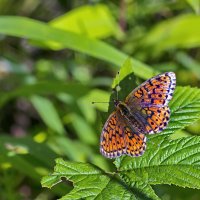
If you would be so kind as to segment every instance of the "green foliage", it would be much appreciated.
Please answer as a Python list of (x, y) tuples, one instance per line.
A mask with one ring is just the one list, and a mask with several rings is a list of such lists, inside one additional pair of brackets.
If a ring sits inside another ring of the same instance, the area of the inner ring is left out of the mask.
[(183, 52), (178, 52), (176, 56), (176, 60), (180, 63), (186, 68), (188, 68), (192, 73), (193, 71), (194, 76), (196, 76), (199, 80), (200, 78), (200, 64), (198, 62), (193, 59), (188, 55)]
[[(52, 161), (56, 158), (56, 154), (50, 148), (43, 144), (37, 144), (39, 143), (33, 141), (32, 139), (27, 137), (23, 138), (15, 138), (7, 136), (3, 136), (0, 136), (0, 145), (1, 155), (0, 159), (1, 163), (6, 163), (10, 164), (13, 168), (18, 170), (23, 173), (35, 180), (39, 181), (40, 179), (41, 174), (43, 175), (47, 173), (45, 169), (46, 167), (50, 167), (54, 166)], [(39, 167), (37, 170), (37, 166)]]
[[(95, 57), (103, 60), (108, 61), (118, 66), (124, 62), (127, 57), (127, 55), (111, 46), (101, 41), (91, 39), (82, 35), (54, 28), (49, 25), (42, 23), (38, 21), (22, 17), (4, 16), (0, 16), (0, 33), (9, 35), (13, 36), (22, 37), (39, 41), (52, 41), (61, 44), (65, 48), (69, 48)], [(154, 70), (147, 66), (146, 64), (142, 63), (135, 59), (131, 59), (135, 62), (135, 67), (134, 72), (138, 75), (143, 78), (148, 78), (154, 75)], [(26, 26), (23, 25), (26, 24)]]
[(107, 174), (100, 169), (90, 164), (85, 163), (69, 162), (64, 161), (61, 159), (57, 159), (56, 162), (55, 170), (53, 174), (42, 179), (42, 185), (46, 187), (51, 187), (56, 184), (60, 182), (62, 177), (66, 177), (69, 180), (73, 182), (74, 188), (70, 193), (60, 199), (79, 199), (83, 198), (90, 199), (105, 199), (110, 197), (114, 199), (134, 199), (133, 193), (129, 190), (121, 183), (119, 181), (115, 180), (114, 175)]
[(70, 193), (66, 195), (61, 198), (62, 200), (67, 199), (79, 199), (83, 198), (90, 199), (117, 199), (121, 200), (132, 199), (137, 199), (143, 197), (149, 197), (153, 199), (159, 199), (154, 193), (151, 187), (139, 185), (144, 189), (142, 190), (149, 193), (143, 194), (142, 192), (138, 192), (137, 189), (129, 188), (122, 182), (113, 174), (106, 173), (100, 169), (93, 165), (88, 163), (68, 162), (61, 159), (56, 159), (56, 165), (54, 169), (54, 173), (50, 175), (43, 178), (41, 182), (43, 187), (47, 187), (50, 188), (61, 181), (64, 177), (73, 182), (74, 188)]
[(31, 102), (40, 115), (41, 117), (44, 121), (48, 127), (49, 127), (56, 132), (62, 135), (65, 131), (61, 121), (55, 108), (53, 104), (47, 99), (40, 96), (35, 96), (37, 95), (33, 96), (30, 99)]
[(197, 14), (199, 14), (200, 13), (199, 0), (186, 0), (188, 3), (193, 9), (196, 13)]
[[(187, 187), (200, 189), (200, 174), (199, 169), (200, 151), (199, 147), (200, 143), (200, 139), (198, 136), (182, 138), (173, 140), (166, 136), (168, 136), (177, 130), (181, 129), (200, 118), (200, 90), (196, 88), (184, 87), (177, 87), (173, 99), (170, 103), (171, 113), (171, 119), (167, 129), (160, 134), (149, 137), (149, 141), (147, 143), (147, 149), (144, 155), (138, 158), (134, 158), (127, 156), (123, 156), (115, 160), (117, 171), (115, 174), (119, 176), (122, 180), (118, 180), (118, 184), (122, 181), (126, 183), (128, 187), (132, 190), (132, 194), (137, 200), (137, 196), (145, 196), (146, 198), (159, 199), (155, 194), (150, 185), (165, 184), (173, 184), (182, 187)], [(105, 193), (109, 187), (109, 179), (103, 180), (99, 177), (95, 177), (100, 173), (92, 169), (87, 164), (81, 163), (64, 162), (63, 160), (57, 160), (57, 164), (54, 173), (46, 177), (42, 181), (42, 185), (46, 187), (51, 187), (61, 181), (61, 177), (65, 177), (74, 183), (74, 190), (61, 199), (77, 199), (81, 197), (92, 199), (106, 195), (110, 199), (115, 199), (116, 191), (120, 191), (116, 195), (121, 199), (120, 194), (124, 192), (115, 188), (119, 186), (112, 187), (109, 191), (109, 195)], [(131, 63), (127, 60), (122, 68), (123, 74), (128, 67), (131, 71)], [(90, 186), (94, 185), (93, 181), (95, 181), (95, 188)], [(89, 175), (93, 175), (90, 180)], [(98, 185), (103, 186), (100, 189)], [(92, 194), (95, 196), (88, 196)], [(107, 183), (104, 185), (101, 183)], [(98, 191), (104, 191), (101, 193)]]
[(200, 170), (199, 161), (199, 148), (200, 138), (196, 136), (173, 140), (169, 140), (165, 139), (158, 141), (161, 143), (158, 145), (154, 144), (149, 146), (144, 156), (137, 159), (132, 159), (128, 157), (118, 159), (115, 163), (118, 169), (120, 175), (128, 184), (132, 185), (138, 182), (140, 182), (152, 185), (161, 184), (174, 184), (183, 187), (200, 188), (200, 177), (199, 168)]
[[(162, 0), (158, 1), (143, 0), (139, 1), (93, 1), (91, 5), (80, 1), (39, 1), (31, 0), (27, 1), (3, 0), (0, 3), (0, 152), (0, 200), (15, 200), (26, 199), (49, 200), (56, 199), (63, 196), (63, 199), (78, 199), (82, 198), (91, 199), (135, 199), (139, 200), (150, 199), (178, 200), (199, 199), (199, 162), (200, 108), (200, 73), (199, 69), (200, 57), (199, 42), (199, 0), (171, 1)], [(108, 116), (114, 110), (113, 99), (117, 98), (117, 89), (119, 99), (123, 100), (134, 88), (148, 78), (166, 71), (176, 72), (177, 84), (174, 97), (170, 103), (172, 113), (170, 122), (166, 130), (158, 134), (148, 136), (147, 149), (143, 156), (138, 158), (132, 158), (125, 156), (119, 158), (114, 161), (104, 158), (99, 152), (99, 139), (102, 126)], [(51, 189), (43, 189), (40, 182), (43, 177), (42, 185)], [(56, 161), (55, 171), (50, 174)], [(93, 101), (110, 103), (102, 103), (92, 104)], [(116, 75), (120, 67), (120, 74)], [(61, 181), (65, 183), (56, 184)]]
[(0, 106), (1, 107), (7, 102), (15, 98), (20, 96), (29, 97), (33, 94), (40, 94), (44, 95), (51, 94), (56, 94), (64, 92), (76, 98), (79, 97), (83, 96), (86, 92), (87, 94), (88, 89), (87, 87), (78, 83), (67, 83), (69, 84), (64, 83), (60, 83), (52, 81), (53, 82), (47, 83), (48, 82), (39, 83), (24, 85), (15, 89), (8, 93), (1, 93)]
[[(200, 45), (200, 41), (199, 37), (200, 33), (200, 26), (199, 28), (200, 21), (200, 17), (197, 15), (182, 15), (184, 16), (179, 16), (176, 18), (170, 19), (161, 23), (153, 28), (148, 34), (143, 41), (145, 46), (152, 48), (152, 44), (155, 44), (155, 40), (157, 44), (157, 45), (153, 47), (155, 52), (163, 51), (167, 49), (174, 48), (188, 48), (197, 47)], [(191, 28), (186, 28), (186, 27), (190, 27)]]
[(108, 37), (112, 35), (115, 35), (119, 37), (122, 33), (119, 27), (115, 22), (111, 13), (109, 9), (106, 5), (100, 4), (96, 4), (98, 5), (90, 5), (84, 6), (77, 8), (70, 12), (64, 15), (58, 17), (49, 22), (49, 24), (53, 27), (59, 28), (60, 29), (77, 33), (85, 35), (92, 38), (103, 38)]

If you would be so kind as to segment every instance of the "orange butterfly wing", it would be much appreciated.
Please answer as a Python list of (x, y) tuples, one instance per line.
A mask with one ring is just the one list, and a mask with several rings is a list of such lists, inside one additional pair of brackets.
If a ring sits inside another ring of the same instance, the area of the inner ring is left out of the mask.
[(112, 158), (118, 157), (124, 154), (126, 154), (133, 157), (142, 155), (144, 153), (146, 146), (146, 138), (143, 134), (139, 134), (133, 133), (132, 129), (130, 128), (123, 117), (121, 116), (120, 111), (114, 111), (109, 117), (104, 126), (101, 134), (100, 145), (100, 151), (105, 157)]
[(132, 112), (135, 117), (138, 121), (142, 121), (144, 126), (144, 133), (152, 134), (161, 132), (162, 130), (166, 128), (170, 118), (170, 110), (168, 106), (169, 101), (172, 99), (173, 94), (176, 84), (176, 78), (174, 72), (168, 72), (163, 74), (156, 76), (146, 81), (131, 92), (126, 98), (125, 102)]

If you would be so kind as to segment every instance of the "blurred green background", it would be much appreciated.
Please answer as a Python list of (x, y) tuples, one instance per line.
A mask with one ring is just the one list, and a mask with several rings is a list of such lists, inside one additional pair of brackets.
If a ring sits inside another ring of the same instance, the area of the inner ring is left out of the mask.
[[(93, 0), (87, 1), (49, 0), (0, 0), (0, 115), (0, 199), (4, 200), (33, 199), (41, 200), (50, 199), (55, 199), (65, 194), (72, 188), (72, 184), (68, 183), (56, 186), (53, 190), (42, 188), (40, 183), (41, 177), (53, 171), (54, 158), (61, 157), (67, 160), (90, 162), (108, 171), (115, 170), (112, 161), (103, 157), (99, 152), (99, 140), (102, 124), (102, 113), (107, 111), (108, 104), (92, 104), (92, 101), (108, 101), (112, 90), (112, 81), (120, 67), (129, 55), (132, 59), (134, 72), (138, 78), (138, 83), (160, 72), (175, 71), (178, 85), (188, 85), (199, 88), (200, 82), (200, 0), (171, 0), (167, 1), (161, 0), (127, 0), (113, 1)], [(162, 185), (153, 187), (160, 198), (165, 200), (178, 199), (189, 199), (196, 200), (200, 199), (200, 192), (197, 190), (180, 188), (175, 186)], [(179, 132), (180, 137), (200, 134), (200, 121)], [(41, 21), (48, 24), (39, 24), (16, 16), (21, 16)], [(5, 15), (12, 15), (12, 18), (4, 18)]]

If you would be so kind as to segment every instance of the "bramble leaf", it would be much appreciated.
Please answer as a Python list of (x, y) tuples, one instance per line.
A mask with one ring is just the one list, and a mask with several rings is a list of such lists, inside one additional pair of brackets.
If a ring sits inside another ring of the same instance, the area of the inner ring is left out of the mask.
[(60, 182), (63, 177), (67, 178), (68, 180), (73, 182), (74, 188), (70, 193), (61, 198), (62, 200), (73, 199), (122, 199), (136, 199), (136, 198), (132, 191), (126, 187), (118, 180), (112, 175), (106, 174), (105, 172), (91, 164), (87, 163), (84, 163), (64, 161), (61, 159), (56, 159), (56, 164), (55, 169), (52, 175), (47, 176), (42, 179), (42, 186), (51, 188), (51, 187)]
[(200, 189), (200, 137), (196, 136), (188, 137), (175, 140), (168, 140), (163, 138), (159, 146), (149, 142), (147, 149), (145, 153), (142, 157), (136, 158), (132, 158), (127, 156), (116, 159), (115, 163), (118, 169), (120, 175), (125, 182), (130, 185), (134, 183), (141, 182), (146, 183), (151, 185), (160, 184), (174, 184), (178, 186), (185, 187), (195, 188)]

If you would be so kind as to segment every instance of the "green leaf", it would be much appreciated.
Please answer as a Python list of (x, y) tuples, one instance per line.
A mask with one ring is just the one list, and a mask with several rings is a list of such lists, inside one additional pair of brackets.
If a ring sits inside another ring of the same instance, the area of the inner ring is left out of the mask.
[(61, 121), (57, 112), (54, 106), (51, 101), (46, 98), (39, 96), (35, 96), (37, 95), (30, 97), (30, 100), (35, 108), (39, 114), (40, 116), (49, 128), (50, 128), (56, 132), (60, 134), (64, 134), (65, 131)]
[(192, 134), (197, 135), (199, 135), (200, 137), (200, 119), (198, 120), (194, 123), (191, 125), (187, 127), (187, 131)]
[(39, 144), (35, 142), (29, 138), (26, 137), (22, 138), (16, 138), (4, 135), (0, 135), (0, 152), (1, 150), (0, 162), (1, 164), (6, 163), (10, 163), (13, 168), (16, 169), (22, 173), (35, 180), (39, 182), (41, 175), (38, 170), (37, 172), (37, 167), (41, 169), (42, 168), (48, 168), (52, 167), (52, 160), (56, 158), (56, 154), (44, 144)]
[(187, 3), (192, 7), (196, 14), (200, 14), (200, 1), (198, 0), (186, 0)]
[(114, 79), (112, 84), (112, 88), (115, 88), (118, 84), (119, 86), (120, 81), (121, 81), (125, 78), (130, 74), (133, 73), (134, 66), (133, 65), (131, 58), (127, 58), (121, 67), (119, 72)]
[(1, 94), (0, 103), (0, 107), (1, 107), (7, 102), (11, 99), (20, 96), (28, 97), (35, 94), (40, 94), (44, 95), (51, 94), (57, 94), (61, 92), (64, 92), (76, 98), (77, 98), (86, 94), (89, 90), (87, 87), (81, 84), (77, 83), (68, 83), (50, 82), (41, 82), (37, 83), (28, 85), (24, 85), (12, 91), (6, 92), (2, 92)]
[[(32, 159), (37, 159), (40, 164), (45, 167), (52, 167), (53, 165), (53, 160), (56, 158), (57, 154), (50, 149), (47, 145), (43, 143), (41, 144), (34, 141), (30, 138), (29, 137), (17, 138), (4, 135), (1, 135), (0, 138), (0, 146), (2, 147), (1, 152), (1, 156), (3, 153), (4, 152), (7, 156), (8, 154), (3, 151), (5, 151), (4, 149), (15, 151), (19, 146), (27, 150), (25, 152), (24, 150), (21, 154), (19, 150), (15, 153), (20, 155), (24, 155), (28, 154)], [(10, 146), (9, 145), (16, 148), (6, 148)], [(33, 162), (30, 163), (33, 165)], [(12, 159), (12, 155), (10, 158)], [(15, 163), (16, 165), (18, 164), (16, 163)], [(41, 153), (42, 151), (42, 155)]]
[(96, 135), (94, 130), (86, 120), (81, 116), (77, 114), (73, 113), (67, 116), (68, 119), (66, 120), (70, 121), (73, 127), (76, 131), (75, 131), (78, 136), (80, 140), (87, 144), (97, 144), (98, 138), (97, 140), (97, 135)]
[[(54, 136), (56, 137), (51, 137), (48, 142), (49, 146), (51, 146), (56, 152), (60, 152), (57, 154), (61, 154), (66, 156), (71, 160), (75, 161), (79, 161), (83, 162), (87, 160), (86, 159), (89, 153), (90, 153), (91, 156), (92, 151), (90, 147), (89, 146), (82, 143), (78, 140), (72, 140), (66, 137), (60, 136)], [(77, 151), (80, 147), (81, 151)], [(56, 148), (58, 149), (55, 149)]]
[(142, 157), (136, 158), (132, 158), (127, 156), (116, 159), (115, 163), (118, 169), (120, 176), (129, 184), (133, 184), (133, 182), (141, 182), (152, 185), (159, 184), (174, 184), (178, 186), (185, 187), (195, 188), (200, 189), (200, 137), (195, 136), (173, 140), (169, 140), (163, 139), (159, 146), (149, 142), (147, 149), (145, 153)]
[(76, 8), (69, 12), (52, 20), (52, 21), (48, 23), (53, 27), (63, 30), (69, 31), (85, 35), (92, 38), (103, 38), (108, 37), (112, 35), (116, 35), (116, 33), (119, 37), (122, 33), (116, 22), (115, 22), (113, 17), (109, 9), (106, 5), (100, 4), (96, 4), (94, 5), (87, 5)]
[(199, 79), (200, 79), (200, 63), (199, 63), (196, 61), (191, 57), (185, 53), (183, 52), (178, 52), (175, 57), (177, 61), (181, 64), (186, 68), (193, 72), (195, 76)]
[[(22, 179), (26, 176), (30, 178), (35, 182), (38, 183), (41, 179), (41, 177), (49, 173), (49, 168), (52, 168), (54, 163), (53, 162), (57, 155), (54, 151), (49, 148), (46, 144), (42, 143), (37, 143), (33, 141), (30, 137), (17, 138), (6, 135), (1, 134), (0, 139), (0, 153), (1, 151), (0, 159), (0, 163), (1, 167), (5, 165), (13, 168), (9, 169), (5, 168), (1, 170), (2, 172), (6, 169), (8, 170), (7, 173), (9, 173), (13, 171), (13, 170), (17, 170), (19, 172)], [(64, 187), (60, 187), (54, 188), (56, 189), (51, 192), (58, 194), (63, 194), (62, 190), (63, 191), (70, 190), (70, 186), (66, 186)]]
[[(188, 48), (199, 47), (200, 43), (200, 25), (199, 27), (200, 21), (200, 16), (196, 15), (184, 15), (174, 18), (170, 19), (160, 23), (153, 28), (144, 39), (143, 44), (147, 47), (152, 49), (157, 52), (164, 51), (167, 49), (176, 48)], [(190, 28), (185, 28), (188, 27)]]
[(114, 175), (108, 174), (91, 164), (87, 163), (80, 163), (76, 162), (64, 161), (61, 159), (56, 159), (56, 165), (54, 171), (51, 175), (44, 177), (41, 182), (43, 187), (47, 187), (50, 188), (61, 181), (61, 178), (65, 177), (68, 180), (73, 182), (74, 189), (69, 193), (65, 196), (61, 198), (62, 200), (73, 199), (111, 199), (122, 200), (137, 199), (134, 194), (132, 190), (124, 186), (123, 183), (116, 179)]
[[(119, 66), (125, 61), (128, 56), (111, 46), (101, 41), (85, 37), (85, 36), (67, 31), (59, 30), (39, 21), (34, 20), (23, 17), (9, 16), (0, 16), (0, 33), (18, 37), (25, 37), (25, 38), (44, 42), (48, 41), (52, 41), (61, 44), (63, 48), (67, 48), (87, 54), (103, 60), (108, 61), (118, 66)], [(147, 78), (152, 77), (157, 72), (145, 64), (133, 58), (132, 59), (134, 64), (134, 68), (133, 70), (138, 77)]]

